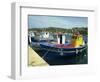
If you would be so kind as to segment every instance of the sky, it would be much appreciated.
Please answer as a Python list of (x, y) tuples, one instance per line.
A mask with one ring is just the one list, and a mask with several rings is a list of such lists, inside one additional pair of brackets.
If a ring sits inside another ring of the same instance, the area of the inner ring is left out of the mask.
[(81, 27), (87, 27), (88, 25), (88, 18), (86, 17), (78, 17), (64, 16), (43, 16), (39, 15), (41, 16), (37, 15), (29, 15), (28, 18), (28, 27), (31, 28), (42, 28), (53, 27), (66, 28)]

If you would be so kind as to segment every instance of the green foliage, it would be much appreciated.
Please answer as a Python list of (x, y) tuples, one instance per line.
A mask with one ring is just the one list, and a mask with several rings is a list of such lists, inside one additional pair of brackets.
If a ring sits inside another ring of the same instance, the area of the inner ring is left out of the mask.
[(71, 33), (78, 32), (83, 35), (87, 35), (88, 33), (88, 28), (86, 27), (81, 27), (67, 28), (63, 28), (53, 27), (49, 27), (47, 28), (32, 28), (27, 30), (32, 31), (40, 32), (45, 31), (46, 31), (54, 33), (60, 32), (65, 33)]

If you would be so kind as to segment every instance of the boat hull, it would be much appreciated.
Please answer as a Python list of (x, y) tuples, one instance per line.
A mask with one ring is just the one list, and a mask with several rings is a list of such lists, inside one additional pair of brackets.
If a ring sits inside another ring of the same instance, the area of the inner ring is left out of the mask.
[(56, 56), (69, 56), (80, 55), (81, 53), (85, 53), (84, 52), (87, 48), (87, 46), (85, 45), (78, 48), (59, 48), (48, 46), (41, 44), (40, 45), (41, 53), (47, 54), (46, 53), (48, 54), (46, 55), (50, 54), (48, 55), (52, 54)]

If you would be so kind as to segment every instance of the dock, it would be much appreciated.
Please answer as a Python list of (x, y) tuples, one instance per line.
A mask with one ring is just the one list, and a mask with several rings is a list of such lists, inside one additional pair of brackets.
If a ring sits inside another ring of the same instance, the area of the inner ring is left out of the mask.
[(36, 53), (29, 45), (28, 47), (28, 66), (49, 66), (49, 64)]

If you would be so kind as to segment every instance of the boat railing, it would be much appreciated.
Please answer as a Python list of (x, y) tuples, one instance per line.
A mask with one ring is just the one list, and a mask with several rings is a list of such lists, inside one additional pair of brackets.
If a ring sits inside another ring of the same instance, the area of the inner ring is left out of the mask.
[(38, 47), (34, 49), (42, 50), (46, 50), (47, 51), (44, 56), (48, 53), (50, 52), (48, 51), (60, 53), (60, 55), (63, 55), (63, 53), (67, 54), (68, 53), (74, 53), (79, 54), (77, 53), (82, 52), (87, 49), (87, 46), (83, 47), (85, 48), (80, 49), (76, 48), (77, 49), (69, 50), (67, 51), (61, 48), (54, 48), (56, 49), (51, 48), (47, 49), (49, 48), (38, 48)]

